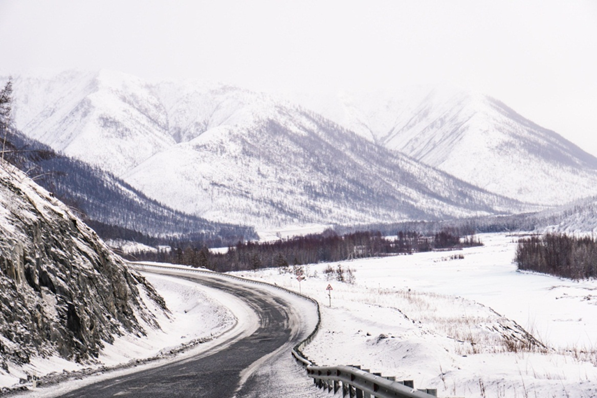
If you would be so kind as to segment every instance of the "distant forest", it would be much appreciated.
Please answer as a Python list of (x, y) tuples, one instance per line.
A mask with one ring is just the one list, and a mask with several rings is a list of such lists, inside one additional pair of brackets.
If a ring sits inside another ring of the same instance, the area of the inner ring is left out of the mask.
[(597, 241), (591, 236), (575, 237), (562, 234), (547, 234), (542, 236), (535, 236), (519, 240), (515, 260), (520, 270), (529, 270), (577, 280), (597, 277)]
[(169, 251), (131, 253), (127, 258), (136, 260), (154, 261), (201, 267), (220, 272), (247, 270), (324, 262), (332, 262), (352, 259), (438, 250), (444, 250), (483, 245), (475, 236), (461, 237), (456, 229), (447, 229), (430, 236), (425, 236), (417, 232), (400, 232), (392, 239), (385, 238), (380, 232), (355, 232), (341, 236), (330, 229), (322, 233), (263, 243), (247, 242), (240, 242), (234, 246), (229, 247), (227, 253), (212, 253), (205, 247), (190, 246), (175, 246)]

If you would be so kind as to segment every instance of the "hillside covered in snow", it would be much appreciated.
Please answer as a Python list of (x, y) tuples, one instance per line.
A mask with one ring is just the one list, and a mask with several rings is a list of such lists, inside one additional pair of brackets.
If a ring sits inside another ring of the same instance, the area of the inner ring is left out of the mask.
[(433, 219), (511, 213), (533, 210), (537, 208), (480, 189), (392, 150), (375, 144), (329, 120), (290, 103), (276, 100), (266, 95), (220, 84), (207, 84), (195, 81), (152, 83), (136, 77), (104, 70), (97, 73), (68, 72), (49, 78), (16, 77), (14, 81), (15, 93), (15, 123), (24, 133), (49, 145), (53, 148), (114, 173), (147, 195), (175, 209), (217, 221), (266, 226), (302, 223), (361, 223), (415, 219)]
[(564, 204), (573, 200), (597, 194), (597, 159), (554, 132), (537, 125), (496, 99), (480, 94), (449, 86), (430, 87), (414, 86), (399, 91), (367, 93), (349, 92), (294, 95), (293, 100), (373, 142), (392, 150), (396, 150), (430, 166), (437, 168), (467, 182), (494, 193), (526, 202), (548, 205)]
[[(150, 198), (109, 172), (57, 152), (46, 145), (27, 137), (12, 129), (8, 129), (3, 143), (6, 149), (5, 160), (23, 170), (40, 185), (77, 211), (78, 215), (104, 239), (116, 238), (140, 241), (157, 244), (157, 238), (166, 241), (171, 238), (200, 240), (209, 245), (224, 246), (248, 239), (255, 239), (257, 235), (252, 228), (211, 222), (203, 218), (176, 211)], [(0, 127), (0, 134), (4, 138), (4, 130)]]

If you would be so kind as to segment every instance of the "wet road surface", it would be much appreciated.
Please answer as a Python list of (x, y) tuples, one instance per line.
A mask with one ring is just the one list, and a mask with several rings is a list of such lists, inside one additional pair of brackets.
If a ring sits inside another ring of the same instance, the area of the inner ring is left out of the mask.
[[(103, 381), (66, 393), (63, 397), (214, 397), (222, 398), (231, 397), (253, 397), (263, 383), (251, 375), (253, 364), (264, 357), (275, 355), (290, 355), (290, 348), (302, 338), (303, 332), (292, 329), (289, 315), (293, 310), (289, 303), (260, 289), (258, 285), (240, 284), (220, 278), (214, 278), (201, 274), (184, 277), (209, 287), (220, 289), (244, 300), (259, 317), (259, 326), (253, 334), (233, 343), (226, 349), (212, 354), (208, 352), (199, 356), (132, 374)], [(166, 271), (156, 271), (156, 273), (169, 273)]]

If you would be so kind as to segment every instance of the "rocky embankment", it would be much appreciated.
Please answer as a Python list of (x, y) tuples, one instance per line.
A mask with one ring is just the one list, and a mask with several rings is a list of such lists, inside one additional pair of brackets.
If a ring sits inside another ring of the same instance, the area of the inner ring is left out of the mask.
[(92, 362), (105, 344), (124, 334), (144, 335), (147, 327), (159, 327), (154, 316), (144, 303), (143, 296), (156, 302), (163, 311), (167, 311), (164, 301), (142, 276), (126, 268), (124, 262), (110, 251), (94, 232), (81, 221), (67, 207), (20, 171), (5, 163), (0, 163), (0, 372), (10, 372), (10, 367), (28, 363), (33, 356), (47, 357), (56, 355), (77, 362)]

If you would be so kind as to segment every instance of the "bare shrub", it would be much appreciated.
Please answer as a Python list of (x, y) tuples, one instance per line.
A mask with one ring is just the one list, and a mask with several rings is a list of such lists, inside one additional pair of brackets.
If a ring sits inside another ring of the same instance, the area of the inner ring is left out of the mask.
[(330, 280), (334, 279), (335, 274), (335, 270), (334, 269), (331, 265), (328, 264), (326, 268), (325, 268), (323, 272), (324, 272), (326, 280), (330, 281)]

